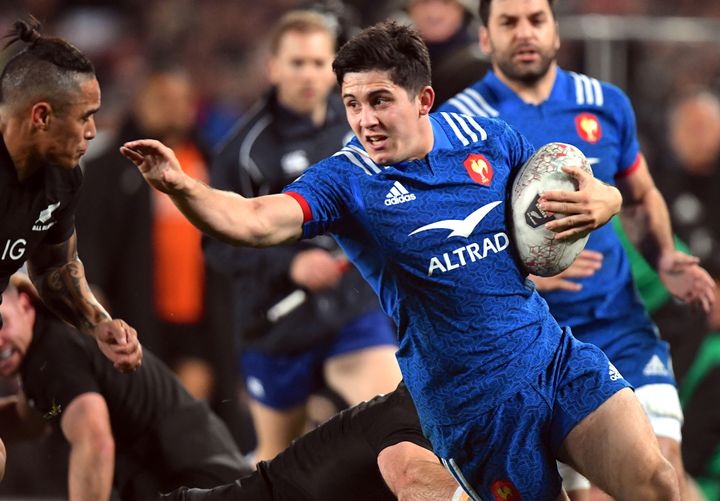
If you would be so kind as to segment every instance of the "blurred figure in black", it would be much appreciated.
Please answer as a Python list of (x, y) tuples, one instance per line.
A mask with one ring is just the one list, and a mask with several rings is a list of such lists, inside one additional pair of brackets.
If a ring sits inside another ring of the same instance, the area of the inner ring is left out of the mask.
[(446, 101), (476, 81), (491, 66), (487, 58), (480, 49), (478, 41), (478, 26), (475, 19), (479, 3), (475, 0), (407, 0), (405, 7), (407, 14), (425, 42), (429, 50), (431, 61), (433, 87), (436, 93), (436, 106)]
[[(234, 282), (235, 325), (242, 341), (241, 367), (251, 399), (251, 407), (258, 440), (257, 459), (269, 459), (289, 445), (306, 428), (306, 399), (325, 384), (350, 405), (393, 390), (401, 377), (394, 355), (396, 348), (395, 334), (388, 318), (381, 312), (375, 295), (354, 268), (349, 268), (332, 239), (323, 238), (282, 247), (262, 249), (236, 248), (212, 239), (207, 240), (206, 253), (209, 264), (219, 272), (230, 274)], [(312, 164), (337, 151), (351, 137), (341, 99), (333, 91), (336, 82), (331, 67), (335, 51), (335, 32), (324, 16), (312, 11), (293, 11), (279, 20), (271, 37), (271, 56), (268, 62), (268, 74), (273, 86), (237, 125), (216, 156), (211, 175), (211, 186), (250, 197), (278, 193)]]
[[(122, 314), (137, 324), (143, 335), (143, 342), (171, 367), (194, 397), (208, 400), (237, 434), (249, 427), (232, 423), (237, 419), (235, 377), (233, 368), (231, 331), (223, 324), (230, 307), (221, 277), (205, 267), (200, 233), (185, 220), (169, 199), (149, 190), (137, 170), (119, 154), (117, 147), (130, 138), (147, 135), (173, 144), (186, 171), (195, 173), (202, 179), (209, 179), (209, 156), (195, 132), (196, 111), (194, 89), (189, 77), (182, 69), (171, 66), (155, 66), (139, 85), (131, 110), (117, 136), (104, 151), (85, 164), (85, 189), (82, 194), (77, 212), (78, 233), (86, 239), (80, 243), (89, 280), (103, 302), (114, 314)], [(242, 446), (252, 438), (237, 437)]]

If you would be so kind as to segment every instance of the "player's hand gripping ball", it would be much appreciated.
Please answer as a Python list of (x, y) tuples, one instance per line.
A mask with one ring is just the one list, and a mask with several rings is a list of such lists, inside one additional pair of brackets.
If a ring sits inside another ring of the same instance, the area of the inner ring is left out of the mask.
[(555, 233), (545, 228), (545, 223), (564, 215), (545, 212), (538, 205), (541, 193), (549, 191), (578, 191), (577, 180), (562, 170), (563, 166), (579, 166), (592, 175), (592, 170), (585, 156), (578, 148), (564, 143), (552, 142), (538, 149), (521, 168), (515, 178), (510, 196), (512, 219), (512, 235), (522, 265), (528, 273), (540, 276), (553, 276), (568, 268), (585, 246), (589, 235), (561, 240), (555, 239)]

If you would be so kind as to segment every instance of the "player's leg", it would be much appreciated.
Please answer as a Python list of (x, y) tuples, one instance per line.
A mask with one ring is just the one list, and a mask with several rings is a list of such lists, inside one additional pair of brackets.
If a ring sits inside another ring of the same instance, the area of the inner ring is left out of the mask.
[(697, 497), (692, 494), (683, 463), (681, 448), (683, 415), (677, 390), (674, 384), (650, 384), (636, 388), (636, 395), (647, 415), (658, 441), (662, 454), (672, 465), (676, 472), (682, 499), (686, 501), (698, 501)]
[(618, 500), (680, 500), (679, 491), (674, 470), (669, 462), (663, 457), (650, 424), (641, 406), (631, 389), (625, 388), (614, 394), (575, 426), (566, 437), (559, 452), (560, 459), (572, 465), (605, 491)]
[(635, 388), (635, 394), (650, 423), (652, 430), (657, 438), (662, 454), (671, 464), (675, 470), (682, 499), (688, 501), (692, 501), (696, 498), (691, 497), (681, 454), (681, 449), (683, 414), (670, 360), (669, 345), (657, 337), (656, 331), (651, 325), (647, 328), (643, 328), (643, 324), (639, 324), (638, 328), (632, 331), (633, 342), (624, 346), (621, 350), (611, 350), (608, 355), (620, 372)]
[(258, 471), (255, 472), (232, 483), (217, 486), (210, 489), (194, 488), (182, 487), (161, 496), (162, 501), (235, 501), (240, 500), (265, 501), (271, 501), (274, 499), (271, 486), (265, 477)]
[(557, 459), (569, 465), (619, 500), (628, 499), (678, 499), (677, 484), (672, 467), (662, 455), (648, 419), (628, 383), (598, 347), (578, 341), (567, 331), (563, 335), (548, 377), (554, 382), (553, 417), (549, 432), (551, 446)]
[(397, 348), (394, 330), (387, 316), (379, 312), (372, 312), (354, 320), (341, 330), (327, 356), (324, 369), (326, 383), (352, 406), (376, 395), (388, 393), (394, 390), (402, 377), (395, 356)]
[(304, 429), (305, 419), (305, 403), (292, 408), (279, 410), (265, 405), (259, 401), (251, 399), (249, 405), (257, 437), (257, 448), (254, 455), (256, 461), (271, 459), (289, 445), (291, 441), (301, 435)]
[(249, 408), (252, 416), (257, 438), (256, 461), (269, 460), (289, 446), (290, 442), (304, 432), (306, 416), (305, 402), (321, 376), (317, 367), (319, 354), (316, 349), (291, 355), (269, 354), (247, 350), (241, 356), (241, 365), (249, 397)]
[[(635, 394), (649, 419), (653, 431), (656, 436), (661, 452), (674, 468), (678, 478), (678, 482), (682, 499), (688, 501), (696, 501), (700, 498), (692, 494), (683, 465), (680, 446), (681, 440), (682, 412), (676, 388), (673, 384), (651, 384), (638, 387)], [(574, 484), (583, 477), (568, 467), (565, 474), (561, 473), (564, 479), (564, 484), (570, 495), (571, 501), (581, 501), (589, 499), (590, 493), (589, 483), (584, 490), (580, 484), (572, 486), (565, 483), (568, 481)], [(592, 501), (610, 500), (612, 498), (595, 488), (592, 494)]]

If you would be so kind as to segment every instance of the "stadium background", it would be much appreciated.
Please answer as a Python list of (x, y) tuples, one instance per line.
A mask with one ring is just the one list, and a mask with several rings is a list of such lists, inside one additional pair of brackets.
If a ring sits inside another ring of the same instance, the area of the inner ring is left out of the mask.
[[(311, 6), (319, 9), (336, 19), (344, 37), (357, 29), (389, 17), (404, 17), (403, 1), (328, 0), (313, 3), (294, 0), (142, 0), (1, 0), (0, 5), (0, 33), (5, 33), (16, 17), (31, 13), (44, 23), (44, 32), (64, 37), (84, 51), (96, 65), (103, 92), (103, 106), (97, 117), (99, 134), (87, 156), (95, 155), (118, 127), (143, 76), (155, 65), (176, 65), (186, 69), (192, 78), (196, 97), (199, 132), (210, 147), (215, 145), (266, 87), (264, 68), (269, 28), (281, 14), (291, 9)], [(711, 0), (560, 0), (557, 9), (563, 43), (560, 59), (561, 66), (613, 82), (626, 91), (634, 104), (642, 146), (660, 188), (673, 190), (661, 181), (677, 175), (678, 168), (668, 142), (669, 106), (681, 96), (700, 89), (720, 94), (720, 3)], [(9, 447), (7, 480), (0, 487), (0, 499), (64, 498), (65, 460), (61, 444), (35, 443)], [(9, 55), (7, 50), (0, 58), (0, 68)], [(717, 278), (719, 270), (710, 265), (710, 270)], [(715, 180), (720, 175), (716, 158)], [(5, 382), (8, 392), (13, 384)], [(713, 207), (704, 207), (712, 214)]]

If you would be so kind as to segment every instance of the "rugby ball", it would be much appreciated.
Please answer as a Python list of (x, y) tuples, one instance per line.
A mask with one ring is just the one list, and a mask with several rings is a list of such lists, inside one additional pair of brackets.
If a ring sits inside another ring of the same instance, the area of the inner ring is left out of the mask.
[(546, 223), (563, 215), (547, 213), (538, 206), (540, 193), (548, 191), (578, 191), (577, 180), (562, 170), (563, 166), (579, 166), (592, 175), (592, 170), (584, 154), (577, 147), (564, 143), (552, 142), (538, 149), (520, 169), (515, 178), (510, 195), (510, 205), (512, 216), (512, 235), (518, 255), (522, 265), (528, 273), (540, 276), (553, 276), (568, 268), (585, 246), (590, 235), (564, 240), (556, 240), (553, 232), (545, 228)]

